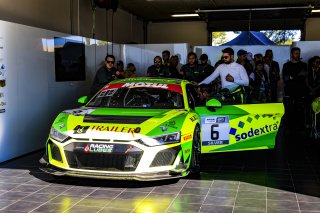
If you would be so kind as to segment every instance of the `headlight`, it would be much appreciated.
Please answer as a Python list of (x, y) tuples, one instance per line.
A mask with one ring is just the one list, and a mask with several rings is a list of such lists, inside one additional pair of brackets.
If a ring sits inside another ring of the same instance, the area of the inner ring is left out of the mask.
[(143, 138), (139, 140), (139, 141), (148, 146), (156, 146), (170, 144), (175, 143), (179, 143), (180, 141), (180, 132), (174, 132), (176, 133), (172, 133), (164, 135), (154, 137), (150, 138)]
[(51, 137), (56, 140), (60, 142), (65, 142), (68, 137), (68, 136), (60, 132), (56, 129), (53, 127), (51, 127), (50, 136)]

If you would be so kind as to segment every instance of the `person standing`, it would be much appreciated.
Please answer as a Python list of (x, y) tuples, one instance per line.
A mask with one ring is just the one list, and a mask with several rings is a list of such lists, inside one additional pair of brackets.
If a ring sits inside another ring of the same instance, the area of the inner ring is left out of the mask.
[(219, 65), (213, 73), (201, 82), (200, 81), (199, 85), (205, 84), (209, 84), (213, 81), (220, 76), (221, 78), (221, 84), (222, 88), (221, 91), (216, 94), (216, 98), (221, 101), (225, 101), (225, 94), (233, 94), (234, 100), (233, 98), (233, 103), (245, 103), (244, 93), (238, 86), (249, 86), (249, 78), (246, 71), (243, 66), (239, 64), (234, 61), (234, 50), (229, 47), (222, 50), (223, 55), (222, 56), (223, 60), (223, 64)]
[(320, 97), (320, 58), (319, 56), (315, 56), (310, 59), (309, 58), (308, 67), (308, 73), (306, 81), (307, 86), (309, 94), (312, 98), (313, 99), (317, 97)]
[(214, 68), (214, 67), (209, 64), (208, 63), (208, 55), (206, 54), (202, 54), (200, 57), (200, 63), (203, 68), (203, 72), (204, 73), (200, 74), (200, 81), (204, 80), (207, 77), (213, 73), (215, 69)]
[(170, 65), (170, 56), (171, 54), (169, 50), (164, 50), (162, 53), (163, 65), (167, 67), (171, 66)]
[(306, 84), (307, 68), (307, 64), (301, 61), (300, 56), (301, 50), (297, 47), (293, 47), (291, 50), (291, 60), (287, 62), (283, 65), (283, 71), (282, 76), (284, 83), (285, 100), (284, 100), (286, 112), (286, 117), (289, 124), (295, 126), (290, 126), (298, 129), (304, 129), (305, 125), (305, 108)]
[(93, 83), (91, 87), (91, 94), (92, 96), (96, 93), (103, 87), (107, 84), (115, 79), (116, 68), (114, 67), (115, 61), (115, 57), (112, 55), (107, 55), (105, 58), (104, 65), (97, 70)]
[(125, 78), (133, 78), (137, 77), (136, 72), (135, 74), (136, 69), (134, 64), (132, 63), (128, 63), (127, 66), (127, 70), (125, 70), (124, 75)]
[(204, 70), (202, 66), (198, 64), (197, 55), (193, 52), (189, 52), (187, 57), (188, 63), (182, 66), (180, 70), (180, 74), (184, 77), (183, 78), (189, 81), (193, 81), (199, 83), (201, 80), (201, 76), (204, 72)]
[(170, 77), (173, 78), (181, 78), (181, 76), (177, 67), (179, 63), (179, 57), (177, 55), (173, 55), (172, 57), (171, 55), (170, 62), (169, 70), (170, 72)]
[(253, 68), (253, 67), (249, 61), (247, 59), (247, 51), (246, 51), (242, 49), (240, 49), (237, 53), (237, 57), (238, 57), (236, 62), (239, 64), (240, 64), (244, 67), (246, 71), (248, 76), (249, 76), (250, 83), (252, 83), (254, 79)]
[(222, 50), (223, 56), (222, 55), (224, 64), (219, 65), (213, 73), (201, 82), (200, 81), (199, 85), (204, 84), (208, 84), (210, 83), (218, 77), (220, 76), (221, 78), (222, 89), (227, 89), (231, 91), (235, 90), (237, 87), (242, 86), (248, 86), (249, 84), (249, 79), (246, 71), (243, 66), (235, 62), (234, 61), (234, 50), (229, 47)]
[(123, 60), (122, 62), (121, 60), (117, 62), (117, 68), (116, 68), (117, 70), (115, 75), (115, 79), (123, 79), (125, 78), (124, 73), (124, 65)]
[(254, 80), (252, 84), (253, 88), (252, 97), (252, 102), (255, 103), (262, 103), (266, 102), (269, 98), (269, 86), (268, 77), (266, 72), (264, 69), (264, 65), (263, 61), (257, 61), (255, 67), (254, 76)]
[(147, 77), (170, 77), (170, 73), (168, 67), (165, 67), (162, 63), (162, 58), (160, 56), (156, 56), (154, 59), (154, 65), (149, 66), (147, 72)]
[(267, 49), (265, 53), (265, 62), (269, 67), (269, 73), (268, 71), (270, 85), (271, 99), (270, 101), (273, 102), (277, 102), (277, 92), (278, 82), (280, 79), (280, 69), (279, 64), (277, 61), (273, 60), (273, 52), (271, 49)]

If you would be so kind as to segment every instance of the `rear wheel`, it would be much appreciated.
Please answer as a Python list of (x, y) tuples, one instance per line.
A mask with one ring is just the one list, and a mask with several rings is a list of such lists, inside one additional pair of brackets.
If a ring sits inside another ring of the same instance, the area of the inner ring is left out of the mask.
[(201, 152), (200, 135), (200, 128), (198, 124), (195, 128), (193, 137), (192, 152), (190, 168), (190, 171), (192, 175), (199, 175), (200, 173)]

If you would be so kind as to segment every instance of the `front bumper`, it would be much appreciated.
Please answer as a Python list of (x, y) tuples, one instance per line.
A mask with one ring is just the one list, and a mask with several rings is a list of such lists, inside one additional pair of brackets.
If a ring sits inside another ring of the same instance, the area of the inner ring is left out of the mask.
[[(172, 146), (166, 146), (148, 147), (133, 141), (125, 141), (115, 142), (117, 141), (99, 142), (81, 141), (73, 139), (63, 144), (57, 142), (49, 138), (47, 145), (47, 154), (39, 161), (43, 165), (40, 169), (45, 172), (58, 176), (69, 176), (108, 179), (143, 180), (156, 180), (178, 178), (188, 175), (188, 161), (184, 160), (181, 147), (179, 144)], [(99, 152), (98, 153), (85, 151), (92, 144), (104, 147), (113, 146), (112, 150), (105, 153)]]
[(46, 156), (43, 156), (39, 161), (41, 164), (40, 170), (41, 170), (47, 173), (57, 176), (67, 176), (87, 178), (105, 179), (124, 180), (130, 180), (147, 181), (162, 180), (167, 179), (180, 178), (186, 175), (185, 170), (165, 171), (159, 172), (139, 173), (131, 174), (109, 173), (99, 173), (87, 171), (79, 171), (67, 170), (56, 167), (48, 163), (47, 160), (48, 160)]

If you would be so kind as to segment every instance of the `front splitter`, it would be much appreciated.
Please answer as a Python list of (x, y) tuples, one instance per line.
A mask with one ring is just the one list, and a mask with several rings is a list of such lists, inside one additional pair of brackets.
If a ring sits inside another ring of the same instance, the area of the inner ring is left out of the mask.
[(99, 173), (87, 171), (83, 171), (65, 170), (51, 165), (43, 158), (41, 158), (39, 162), (43, 165), (39, 169), (47, 173), (57, 176), (70, 176), (75, 177), (90, 178), (103, 179), (124, 180), (128, 180), (149, 181), (161, 180), (179, 178), (186, 176), (181, 173), (173, 172), (174, 171), (155, 172), (149, 173), (129, 174), (101, 173), (103, 172)]

